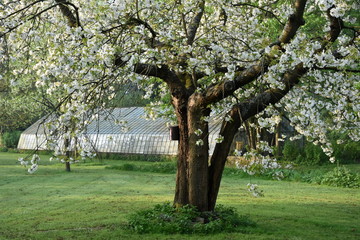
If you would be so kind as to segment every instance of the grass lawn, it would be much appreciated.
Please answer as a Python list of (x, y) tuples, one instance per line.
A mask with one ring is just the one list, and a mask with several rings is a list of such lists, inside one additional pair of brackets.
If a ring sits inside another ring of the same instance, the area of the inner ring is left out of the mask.
[[(7, 153), (0, 153), (0, 239), (159, 239), (291, 239), (295, 240), (306, 239), (360, 239), (360, 190), (314, 185), (299, 182), (275, 181), (253, 178), (250, 182), (258, 184), (266, 196), (254, 199), (245, 188), (250, 179), (234, 175), (224, 176), (218, 200), (219, 204), (235, 207), (240, 214), (248, 215), (257, 223), (257, 227), (249, 228), (243, 233), (227, 233), (211, 235), (171, 235), (151, 234), (139, 235), (128, 231), (125, 227), (127, 216), (137, 210), (151, 208), (156, 204), (173, 200), (175, 175), (146, 172), (126, 171), (104, 168), (109, 165), (124, 164), (119, 160), (106, 160), (100, 164), (93, 163), (74, 165), (70, 173), (64, 171), (64, 166), (58, 163), (50, 163), (46, 160), (49, 156), (43, 156), (39, 170), (33, 175), (28, 174), (25, 169), (17, 164), (17, 159), (21, 154)], [(136, 164), (154, 164), (152, 163), (136, 162)]]

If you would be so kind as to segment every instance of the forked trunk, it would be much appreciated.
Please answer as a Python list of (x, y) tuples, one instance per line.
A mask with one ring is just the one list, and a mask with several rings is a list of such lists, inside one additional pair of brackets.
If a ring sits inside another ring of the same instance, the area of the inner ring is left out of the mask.
[[(209, 143), (208, 139), (209, 133), (208, 122), (204, 121), (204, 117), (209, 116), (210, 112), (208, 108), (191, 103), (195, 102), (190, 99), (186, 105), (180, 105), (184, 108), (179, 108), (174, 104), (177, 114), (180, 134), (178, 154), (178, 165), (176, 180), (176, 188), (175, 192), (174, 205), (178, 207), (188, 204), (195, 206), (201, 211), (210, 211), (214, 209), (215, 205), (215, 201), (220, 184), (213, 184), (215, 183), (220, 182), (223, 166), (215, 169), (210, 167), (209, 162)], [(222, 157), (220, 164), (225, 164), (226, 157), (228, 152), (225, 153), (218, 157), (218, 158)], [(214, 176), (219, 180), (213, 180)], [(217, 188), (215, 192), (213, 188)]]

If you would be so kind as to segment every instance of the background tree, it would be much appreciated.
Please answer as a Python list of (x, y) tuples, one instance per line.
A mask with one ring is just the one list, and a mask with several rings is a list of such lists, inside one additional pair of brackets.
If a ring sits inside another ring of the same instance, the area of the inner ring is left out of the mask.
[[(245, 1), (231, 1), (227, 0), (207, 1), (203, 0), (175, 1), (91, 1), (40, 0), (36, 1), (2, 1), (0, 39), (8, 42), (2, 58), (10, 67), (3, 77), (7, 79), (22, 75), (21, 81), (34, 81), (39, 86), (46, 86), (48, 94), (55, 94), (61, 88), (66, 96), (58, 99), (58, 107), (64, 106), (64, 110), (56, 123), (58, 127), (75, 121), (79, 127), (87, 114), (96, 107), (106, 105), (104, 100), (116, 94), (114, 86), (131, 82), (146, 84), (146, 80), (154, 77), (161, 80), (160, 94), (169, 96), (180, 131), (177, 174), (174, 204), (178, 206), (192, 204), (202, 211), (214, 210), (223, 170), (234, 134), (244, 121), (266, 110), (269, 117), (277, 112), (270, 105), (282, 104), (291, 115), (290, 119), (300, 133), (320, 142), (325, 152), (331, 156), (331, 146), (326, 139), (327, 129), (347, 129), (352, 124), (356, 126), (351, 133), (353, 140), (359, 140), (359, 91), (353, 86), (359, 83), (359, 43), (358, 16), (352, 16), (354, 10), (359, 8), (357, 1), (343, 0)], [(208, 121), (211, 112), (219, 108), (226, 112), (219, 135), (222, 140), (217, 143), (209, 161)], [(332, 121), (326, 123), (318, 116), (319, 108), (328, 111)], [(70, 134), (82, 134), (83, 126)]]

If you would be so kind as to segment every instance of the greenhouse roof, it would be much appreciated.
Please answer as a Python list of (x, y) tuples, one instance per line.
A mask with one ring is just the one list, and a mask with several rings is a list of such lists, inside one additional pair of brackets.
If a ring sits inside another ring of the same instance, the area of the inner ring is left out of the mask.
[[(92, 144), (98, 152), (108, 152), (140, 154), (176, 154), (177, 150), (177, 141), (171, 141), (169, 131), (169, 120), (162, 118), (158, 118), (151, 120), (145, 118), (146, 113), (144, 108), (140, 107), (132, 107), (130, 108), (117, 108), (99, 112), (97, 120), (93, 121), (87, 128), (86, 135), (92, 142)], [(46, 141), (43, 126), (44, 118), (35, 123), (23, 132), (20, 138), (18, 146), (19, 149), (36, 149), (34, 148), (46, 149)], [(220, 119), (214, 115), (209, 122), (210, 151), (214, 146), (220, 126)]]

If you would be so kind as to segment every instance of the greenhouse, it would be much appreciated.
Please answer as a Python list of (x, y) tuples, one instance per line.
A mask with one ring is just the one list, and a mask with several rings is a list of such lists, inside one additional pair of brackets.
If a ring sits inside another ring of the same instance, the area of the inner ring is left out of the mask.
[[(158, 118), (151, 120), (145, 118), (145, 108), (139, 107), (132, 107), (130, 108), (117, 108), (110, 111), (105, 111), (99, 115), (99, 120), (93, 122), (88, 126), (85, 134), (92, 146), (95, 152), (130, 154), (176, 155), (178, 142), (170, 139), (169, 120), (162, 118)], [(43, 125), (44, 119), (40, 119), (21, 134), (18, 145), (18, 149), (34, 150), (32, 149), (47, 150), (47, 141)], [(216, 117), (212, 117), (209, 125), (210, 154), (215, 146), (220, 126), (220, 119)]]

